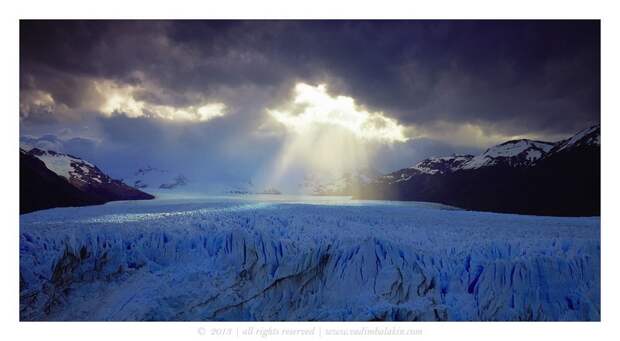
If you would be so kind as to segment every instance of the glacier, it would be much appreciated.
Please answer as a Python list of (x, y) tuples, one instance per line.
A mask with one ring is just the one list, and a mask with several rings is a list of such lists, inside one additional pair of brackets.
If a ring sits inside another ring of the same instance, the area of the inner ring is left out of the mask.
[(226, 198), (158, 199), (146, 202), (112, 202), (104, 205), (76, 208), (58, 208), (30, 213), (20, 216), (20, 320), (86, 321), (188, 321), (225, 320), (314, 321), (346, 320), (471, 321), (556, 320), (583, 321), (600, 320), (600, 217), (567, 218), (472, 212), (429, 203), (289, 198), (280, 195), (270, 199), (249, 196), (244, 198)]

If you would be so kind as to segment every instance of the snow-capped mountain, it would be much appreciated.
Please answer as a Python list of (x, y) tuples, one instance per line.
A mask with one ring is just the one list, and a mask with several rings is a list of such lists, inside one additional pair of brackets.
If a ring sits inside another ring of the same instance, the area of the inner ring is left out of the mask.
[(600, 125), (596, 125), (591, 127), (584, 129), (573, 136), (565, 140), (559, 142), (550, 150), (550, 154), (565, 151), (577, 149), (577, 148), (587, 146), (600, 146)]
[(483, 167), (501, 165), (505, 165), (513, 167), (530, 166), (543, 157), (554, 147), (554, 143), (530, 140), (526, 139), (519, 139), (506, 142), (488, 149), (483, 153), (474, 157), (470, 160), (462, 165), (461, 169), (475, 169)]
[(98, 145), (99, 141), (95, 139), (87, 137), (61, 137), (51, 134), (46, 134), (38, 137), (26, 135), (20, 136), (20, 148), (29, 151), (35, 148), (43, 150), (51, 150), (56, 152), (74, 155), (78, 155), (83, 158), (90, 156), (94, 156)]
[(340, 176), (332, 180), (325, 181), (317, 176), (311, 174), (305, 176), (303, 182), (300, 186), (303, 191), (315, 195), (354, 195), (358, 188), (361, 186), (367, 185), (377, 181), (381, 174), (373, 168), (365, 167), (351, 172), (346, 172)]
[(272, 195), (281, 195), (282, 193), (281, 191), (275, 188), (271, 187), (270, 187), (268, 188), (267, 188), (262, 191), (257, 193), (257, 194)]
[(224, 194), (232, 194), (236, 195), (239, 194), (243, 195), (248, 194), (253, 194), (256, 192), (256, 188), (251, 180), (248, 180), (230, 185), (225, 189), (223, 191)]
[(470, 161), (475, 156), (471, 155), (452, 155), (454, 156), (436, 157), (432, 157), (424, 160), (411, 167), (402, 169), (380, 177), (377, 181), (387, 183), (395, 183), (412, 180), (413, 176), (427, 174), (425, 175), (446, 174), (451, 173), (463, 168), (463, 165)]
[(153, 196), (127, 185), (120, 180), (112, 179), (93, 164), (78, 157), (49, 150), (34, 148), (28, 151), (20, 148), (20, 209), (22, 213), (46, 208), (68, 206), (79, 206), (103, 203), (116, 200), (131, 200), (152, 199)]
[(56, 136), (51, 134), (47, 134), (40, 137), (24, 136), (20, 136), (20, 148), (26, 151), (36, 148), (43, 150), (47, 150), (62, 151), (64, 148), (64, 141)]
[(254, 194), (263, 195), (278, 195), (282, 194), (281, 191), (276, 188), (272, 187), (268, 187), (262, 188), (258, 186), (251, 180), (244, 181), (230, 185), (229, 185), (220, 192), (226, 195), (256, 195)]
[(66, 179), (76, 187), (83, 189), (89, 186), (110, 183), (114, 181), (95, 166), (89, 162), (68, 154), (58, 153), (51, 150), (42, 150), (37, 148), (33, 148), (28, 153), (43, 161), (46, 167), (58, 175)]
[(471, 161), (474, 156), (472, 155), (452, 155), (454, 156), (440, 157), (434, 157), (421, 161), (410, 169), (416, 170), (422, 173), (431, 174), (443, 174), (453, 172), (463, 167), (463, 165)]
[(416, 176), (421, 175), (443, 175), (452, 173), (463, 170), (470, 170), (495, 166), (520, 167), (532, 166), (549, 152), (554, 147), (554, 143), (523, 139), (509, 141), (495, 146), (488, 149), (483, 153), (477, 156), (469, 155), (457, 155), (438, 157), (432, 157), (424, 160), (411, 167), (399, 170), (380, 177), (379, 181), (385, 183), (395, 183), (409, 181)]
[(167, 170), (154, 167), (149, 165), (135, 171), (132, 175), (124, 179), (124, 181), (135, 187), (148, 191), (156, 191), (159, 189), (169, 190), (179, 188), (187, 185), (189, 181), (183, 174), (177, 173)]
[(428, 158), (411, 167), (399, 170), (380, 177), (361, 188), (358, 194), (349, 194), (362, 199), (381, 199), (429, 201), (452, 205), (467, 209), (532, 214), (567, 215), (600, 215), (600, 125), (582, 130), (568, 139), (553, 143), (529, 140), (519, 140), (509, 141), (490, 148), (478, 156), (462, 155)]
[(159, 185), (159, 188), (164, 189), (173, 189), (178, 187), (187, 185), (187, 181), (188, 182), (186, 177), (182, 175), (178, 175), (170, 182), (164, 183)]

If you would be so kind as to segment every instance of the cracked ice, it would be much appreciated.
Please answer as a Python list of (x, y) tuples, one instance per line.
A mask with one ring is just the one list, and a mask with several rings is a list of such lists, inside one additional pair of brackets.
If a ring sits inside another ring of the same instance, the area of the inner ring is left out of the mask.
[(339, 202), (269, 201), (250, 199), (155, 200), (150, 202), (119, 202), (90, 207), (53, 209), (22, 215), (20, 221), (20, 320), (409, 320), (600, 320), (600, 217), (575, 218), (541, 217), (461, 211), (433, 204), (343, 201)]

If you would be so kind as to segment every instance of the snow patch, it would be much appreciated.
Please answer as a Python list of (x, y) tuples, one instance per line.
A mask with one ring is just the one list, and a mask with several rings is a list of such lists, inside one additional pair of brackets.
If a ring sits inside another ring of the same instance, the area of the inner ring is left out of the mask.
[(569, 149), (577, 145), (600, 145), (600, 125), (597, 125), (584, 129), (565, 141), (560, 142), (558, 148), (553, 152), (558, 152), (567, 149)]
[(34, 154), (34, 156), (43, 161), (46, 167), (58, 175), (70, 180), (72, 179), (80, 181), (86, 182), (95, 176), (93, 170), (95, 166), (89, 162), (69, 155), (50, 151), (37, 150)]
[[(535, 141), (522, 139), (522, 140), (509, 141), (486, 150), (483, 154), (476, 156), (462, 166), (462, 169), (477, 169), (483, 167), (496, 165), (501, 162), (506, 162), (509, 166), (519, 165), (523, 165), (523, 161), (526, 161), (526, 165), (538, 160), (553, 148), (554, 144), (546, 142)], [(524, 160), (519, 160), (520, 155), (524, 155)]]
[(471, 160), (473, 156), (469, 155), (452, 155), (454, 156), (434, 157), (424, 160), (409, 168), (414, 169), (426, 174), (443, 174), (453, 172), (461, 168), (463, 164)]

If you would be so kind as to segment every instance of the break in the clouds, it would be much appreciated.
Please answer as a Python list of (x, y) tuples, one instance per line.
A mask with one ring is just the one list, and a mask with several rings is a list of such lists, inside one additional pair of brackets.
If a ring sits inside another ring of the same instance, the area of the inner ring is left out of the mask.
[[(161, 21), (26, 21), (20, 22), (20, 129), (23, 135), (68, 134), (66, 138), (88, 138), (98, 141), (96, 145), (110, 155), (130, 150), (141, 155), (186, 155), (182, 148), (209, 151), (201, 154), (202, 166), (219, 164), (213, 155), (226, 156), (230, 166), (237, 160), (263, 160), (263, 164), (282, 158), (283, 143), (292, 143), (290, 134), (325, 124), (343, 131), (362, 141), (363, 149), (390, 149), (402, 167), (429, 153), (483, 148), (510, 138), (525, 137), (552, 140), (562, 138), (600, 120), (600, 21)], [(325, 149), (342, 139), (330, 130), (330, 138), (320, 137)], [(424, 153), (417, 145), (434, 145)], [(384, 164), (385, 169), (397, 164)]]
[(294, 99), (287, 109), (268, 109), (268, 113), (278, 121), (294, 131), (302, 134), (321, 125), (339, 127), (362, 139), (392, 142), (403, 142), (408, 141), (404, 134), (404, 127), (398, 124), (396, 120), (385, 116), (382, 112), (375, 112), (371, 113), (357, 106), (353, 98), (344, 96), (333, 96), (327, 93), (326, 85), (312, 86), (304, 83), (300, 83), (295, 86)]
[[(476, 125), (489, 134), (515, 135), (536, 133), (540, 135), (567, 134), (599, 120), (600, 68), (599, 21), (162, 21), (22, 21), (20, 37), (22, 112), (23, 124), (36, 124), (37, 119), (44, 120), (51, 103), (57, 111), (102, 111), (114, 109), (132, 115), (139, 114), (170, 117), (201, 118), (200, 108), (208, 105), (207, 118), (221, 113), (219, 103), (242, 110), (248, 115), (261, 114), (264, 105), (281, 102), (299, 80), (314, 85), (326, 82), (334, 93), (349, 96), (372, 111), (383, 111), (407, 125), (428, 128), (440, 122)], [(124, 97), (116, 100), (100, 84), (114, 86)], [(254, 103), (251, 93), (237, 89), (261, 88)]]

